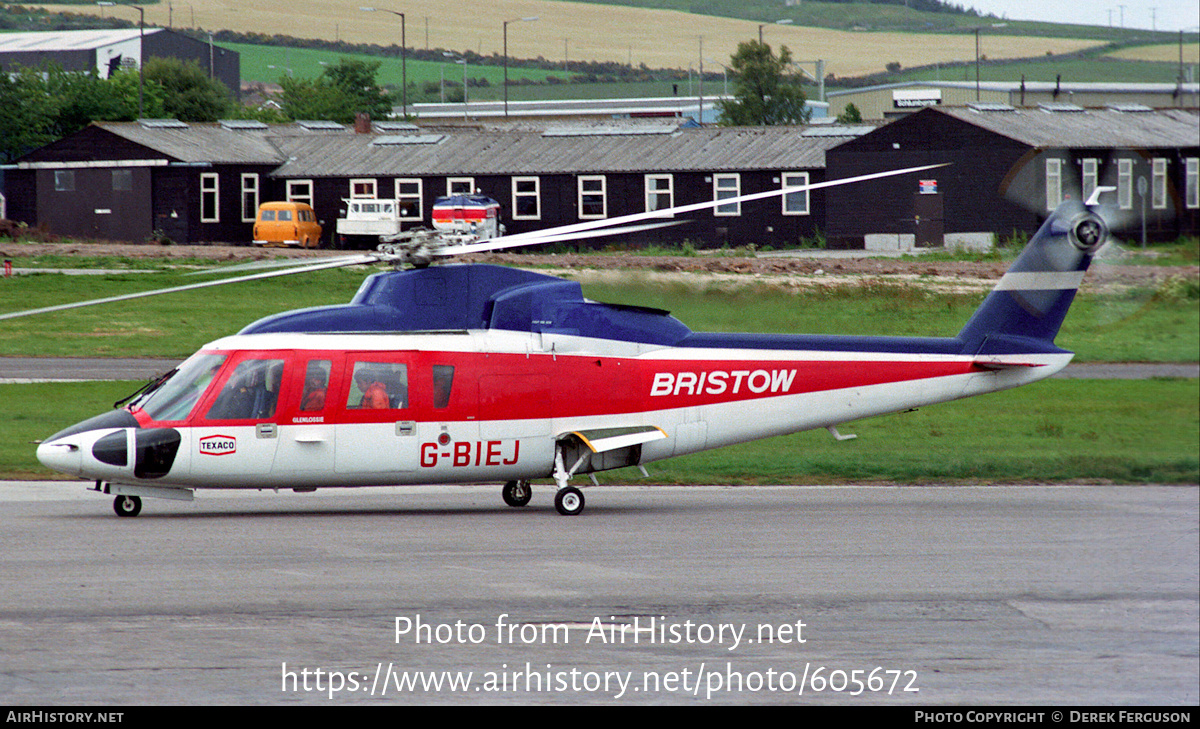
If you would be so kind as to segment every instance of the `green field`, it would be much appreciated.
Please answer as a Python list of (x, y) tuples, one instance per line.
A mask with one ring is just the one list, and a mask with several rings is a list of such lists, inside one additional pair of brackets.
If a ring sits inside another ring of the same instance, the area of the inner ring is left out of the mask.
[[(1173, 63), (1090, 57), (986, 63), (979, 68), (981, 81), (1014, 81), (1024, 76), (1028, 81), (1054, 81), (1060, 76), (1065, 82), (1172, 83), (1178, 78), (1178, 65)], [(643, 82), (624, 81), (584, 83), (568, 83), (576, 74), (563, 71), (521, 68), (515, 60), (509, 71), (510, 80), (529, 82), (509, 87), (509, 100), (540, 100), (585, 98), (645, 98), (695, 95), (698, 91), (696, 78), (666, 79)], [(330, 51), (231, 43), (223, 44), (241, 53), (241, 71), (244, 82), (276, 83), (290, 72), (293, 76), (311, 78), (320, 75), (326, 63), (336, 63), (339, 58), (381, 63), (378, 77), (381, 84), (398, 89), (403, 78), (400, 58), (336, 53)], [(461, 86), (463, 67), (449, 60), (443, 63), (409, 59), (407, 68), (412, 103), (440, 101), (437, 92), (425, 92), (424, 85), (447, 83), (447, 87)], [(906, 70), (874, 79), (879, 83), (909, 81), (975, 81), (975, 66), (971, 64)], [(489, 65), (468, 65), (469, 98), (482, 101), (503, 98), (503, 67)], [(722, 74), (708, 72), (704, 85), (707, 94), (725, 93)], [(827, 92), (841, 88), (837, 83), (830, 83)], [(564, 83), (544, 83), (550, 77)], [(477, 85), (477, 79), (486, 79), (487, 85)]]
[[(343, 57), (361, 61), (381, 63), (377, 78), (381, 84), (400, 88), (405, 64), (410, 85), (439, 84), (444, 79), (448, 85), (462, 86), (463, 66), (448, 58), (445, 62), (422, 61), (409, 58), (403, 65), (399, 57), (336, 53), (332, 51), (234, 43), (222, 43), (221, 45), (239, 52), (241, 60), (241, 73), (243, 82), (277, 83), (281, 77), (289, 76), (311, 78), (319, 76), (324, 70), (324, 64), (333, 64)], [(477, 94), (502, 94), (504, 71), (502, 66), (468, 64), (467, 75), (473, 85), (469, 90), (469, 98)], [(511, 81), (526, 79), (540, 83), (552, 75), (565, 80), (568, 76), (561, 72), (511, 67), (508, 72)], [(474, 85), (476, 79), (486, 79), (488, 86), (478, 87)], [(510, 87), (510, 98), (521, 86)]]

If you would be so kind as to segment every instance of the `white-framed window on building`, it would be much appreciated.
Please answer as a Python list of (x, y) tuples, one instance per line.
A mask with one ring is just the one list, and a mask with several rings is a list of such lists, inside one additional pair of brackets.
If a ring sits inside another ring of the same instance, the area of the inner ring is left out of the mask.
[(648, 212), (667, 209), (673, 207), (673, 176), (668, 174), (645, 175), (645, 210)]
[(112, 171), (111, 181), (113, 191), (132, 191), (132, 178), (133, 172), (129, 169), (118, 169)]
[(1133, 208), (1133, 159), (1122, 158), (1118, 160), (1118, 205), (1120, 209), (1128, 210)]
[(350, 198), (355, 199), (377, 199), (377, 181), (373, 178), (362, 178), (360, 179), (351, 179), (349, 182)]
[(459, 178), (447, 178), (446, 183), (446, 192), (447, 196), (460, 195), (467, 195), (475, 193), (475, 182), (473, 177), (463, 177)]
[(202, 173), (200, 177), (201, 207), (201, 223), (214, 223), (220, 221), (219, 210), (219, 177), (217, 173)]
[(259, 175), (255, 173), (242, 173), (241, 178), (241, 222), (255, 222), (259, 201)]
[(579, 219), (591, 218), (606, 218), (607, 212), (606, 178), (602, 176), (579, 176), (577, 181)]
[(75, 189), (75, 175), (74, 170), (56, 170), (54, 173), (54, 189), (58, 192), (73, 192)]
[(1166, 209), (1168, 205), (1168, 158), (1153, 158), (1152, 163), (1152, 181), (1151, 192), (1152, 208), (1158, 210)]
[[(727, 199), (740, 196), (740, 173), (713, 174), (713, 190), (714, 200)], [(740, 216), (740, 201), (715, 207), (714, 216)]]
[(1082, 160), (1081, 193), (1083, 202), (1089, 199), (1099, 183), (1099, 160), (1095, 158), (1086, 158)]
[(1055, 210), (1062, 201), (1062, 159), (1048, 158), (1045, 162), (1045, 202), (1047, 210)]
[(1187, 208), (1192, 209), (1200, 208), (1200, 158), (1187, 158), (1185, 161), (1185, 204)]
[(401, 221), (419, 221), (423, 219), (422, 199), (423, 189), (423, 183), (421, 179), (395, 179), (395, 198)]
[(540, 177), (512, 177), (512, 220), (540, 220)]
[[(782, 196), (782, 215), (808, 215), (810, 211), (810, 203), (809, 190), (805, 189), (797, 192), (787, 193)], [(809, 185), (809, 172), (791, 172), (781, 174), (781, 188), (804, 186)]]
[(312, 206), (314, 197), (313, 188), (313, 184), (311, 180), (288, 180), (286, 186), (287, 201), (305, 203)]

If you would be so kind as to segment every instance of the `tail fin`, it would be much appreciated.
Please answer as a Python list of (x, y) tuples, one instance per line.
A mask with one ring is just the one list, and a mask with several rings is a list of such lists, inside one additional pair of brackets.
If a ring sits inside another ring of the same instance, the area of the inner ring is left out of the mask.
[(989, 355), (1063, 351), (1052, 344), (1094, 254), (1106, 241), (1108, 230), (1103, 220), (1086, 205), (1076, 200), (1067, 200), (1062, 203), (1036, 233), (1013, 264), (959, 334), (964, 354)]

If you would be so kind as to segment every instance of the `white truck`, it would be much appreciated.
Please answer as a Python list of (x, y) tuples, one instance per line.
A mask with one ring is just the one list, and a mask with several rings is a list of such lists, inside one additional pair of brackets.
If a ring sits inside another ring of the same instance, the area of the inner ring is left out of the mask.
[(396, 201), (385, 199), (352, 198), (344, 199), (345, 209), (343, 216), (338, 218), (336, 225), (339, 247), (346, 248), (356, 248), (363, 245), (373, 248), (382, 238), (398, 235), (401, 230), (400, 212)]

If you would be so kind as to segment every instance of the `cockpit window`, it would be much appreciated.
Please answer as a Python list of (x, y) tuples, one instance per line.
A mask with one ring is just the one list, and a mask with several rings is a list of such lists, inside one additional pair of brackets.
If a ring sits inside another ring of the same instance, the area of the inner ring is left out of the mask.
[(144, 402), (139, 404), (143, 411), (155, 421), (176, 421), (186, 419), (204, 391), (208, 388), (217, 372), (226, 360), (226, 356), (217, 354), (196, 354), (181, 365), (176, 373), (150, 394)]
[(274, 414), (277, 404), (284, 363), (283, 359), (247, 359), (237, 364), (206, 416), (210, 420), (255, 419), (271, 418)]

